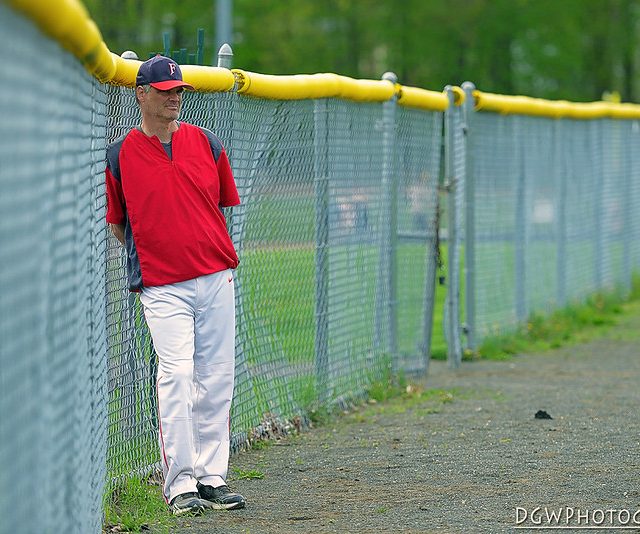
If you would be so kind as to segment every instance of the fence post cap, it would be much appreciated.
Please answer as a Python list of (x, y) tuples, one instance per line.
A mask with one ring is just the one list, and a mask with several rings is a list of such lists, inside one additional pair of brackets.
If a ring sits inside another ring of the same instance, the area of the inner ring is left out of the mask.
[(388, 71), (382, 75), (381, 79), (383, 80), (390, 81), (394, 84), (397, 83), (398, 79), (397, 75), (394, 72)]
[(231, 69), (233, 58), (233, 51), (231, 47), (228, 43), (224, 43), (218, 50), (218, 57), (217, 66), (229, 69)]

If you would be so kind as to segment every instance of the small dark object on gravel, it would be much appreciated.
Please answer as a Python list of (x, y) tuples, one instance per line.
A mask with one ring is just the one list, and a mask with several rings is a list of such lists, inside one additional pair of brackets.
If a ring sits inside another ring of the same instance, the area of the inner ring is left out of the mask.
[(542, 410), (538, 410), (535, 414), (535, 419), (552, 419), (552, 418), (546, 411)]

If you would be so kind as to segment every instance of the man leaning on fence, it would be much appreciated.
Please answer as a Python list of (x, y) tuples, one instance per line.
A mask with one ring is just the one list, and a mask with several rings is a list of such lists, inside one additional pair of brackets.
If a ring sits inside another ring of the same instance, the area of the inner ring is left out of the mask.
[(171, 59), (159, 55), (141, 64), (137, 75), (135, 95), (141, 111), (141, 124), (108, 146), (106, 177), (107, 199), (107, 220), (114, 234), (126, 249), (129, 290), (139, 293), (158, 360), (157, 385), (160, 451), (164, 477), (164, 496), (174, 514), (203, 512), (205, 508), (232, 509), (245, 507), (245, 500), (241, 495), (231, 492), (226, 484), (229, 456), (229, 413), (233, 392), (235, 357), (235, 306), (233, 270), (238, 264), (238, 257), (228, 233), (221, 207), (238, 205), (240, 201), (226, 153), (219, 139), (206, 129), (178, 121), (184, 90), (194, 88), (183, 81), (180, 67)]

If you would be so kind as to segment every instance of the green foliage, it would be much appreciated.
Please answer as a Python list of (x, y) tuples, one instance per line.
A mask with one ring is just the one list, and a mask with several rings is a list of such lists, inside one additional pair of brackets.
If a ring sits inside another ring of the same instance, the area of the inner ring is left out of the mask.
[(257, 439), (259, 440), (252, 441), (251, 444), (251, 449), (254, 450), (264, 450), (269, 448), (271, 444), (271, 441), (267, 439)]
[(255, 469), (243, 469), (232, 467), (233, 476), (234, 480), (245, 480), (262, 479), (266, 476), (262, 471)]
[(406, 387), (407, 383), (404, 371), (400, 370), (398, 373), (394, 374), (392, 369), (391, 358), (386, 356), (380, 367), (380, 371), (370, 371), (369, 384), (366, 391), (369, 398), (377, 402), (383, 402), (395, 397), (400, 396)]
[(393, 382), (377, 381), (369, 386), (367, 391), (369, 398), (370, 398), (378, 402), (383, 402), (394, 396), (398, 394), (399, 391)]
[[(575, 100), (600, 99), (604, 91), (618, 91), (624, 100), (640, 100), (640, 89), (637, 53), (640, 37), (636, 29), (640, 21), (640, 0), (405, 0), (401, 5), (390, 0), (264, 0), (257, 5), (253, 0), (234, 0), (233, 5), (234, 67), (272, 74), (332, 72), (359, 78), (378, 78), (387, 70), (394, 70), (403, 84), (439, 90), (446, 84), (459, 84), (466, 80), (474, 81), (480, 89), (493, 92)], [(186, 48), (194, 52), (197, 28), (205, 28), (205, 63), (215, 63), (215, 3), (195, 0), (84, 0), (110, 49), (116, 53), (133, 48), (142, 59), (163, 48), (162, 32), (170, 33), (173, 49)]]
[(334, 416), (327, 406), (317, 406), (311, 409), (310, 409), (308, 414), (310, 421), (314, 424), (319, 426), (327, 424), (331, 419)]
[(125, 481), (121, 487), (106, 498), (105, 505), (105, 527), (108, 532), (111, 527), (117, 526), (123, 532), (140, 532), (152, 527), (154, 532), (170, 532), (172, 527), (175, 523), (174, 517), (170, 514), (168, 507), (162, 496), (160, 486), (150, 484), (138, 478), (132, 478)]

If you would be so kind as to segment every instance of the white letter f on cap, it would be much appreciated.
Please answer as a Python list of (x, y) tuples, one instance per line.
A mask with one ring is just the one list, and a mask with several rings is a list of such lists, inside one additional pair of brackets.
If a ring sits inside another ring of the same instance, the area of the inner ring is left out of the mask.
[(174, 63), (168, 63), (170, 71), (170, 75), (173, 76), (176, 69), (176, 67)]

